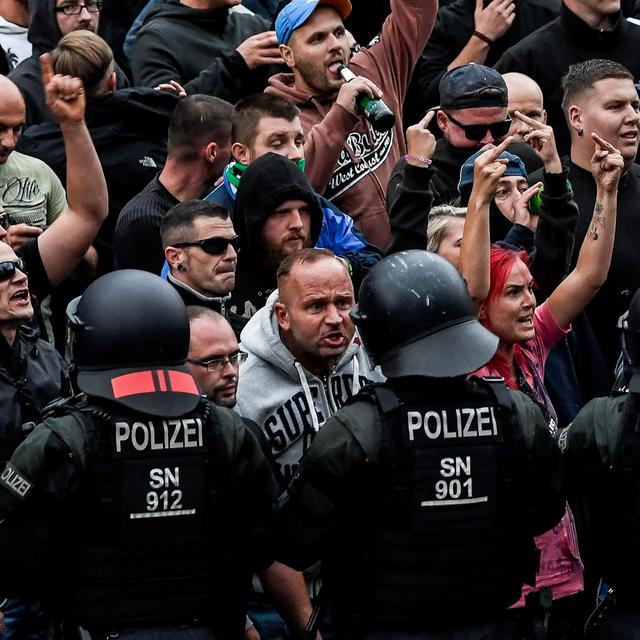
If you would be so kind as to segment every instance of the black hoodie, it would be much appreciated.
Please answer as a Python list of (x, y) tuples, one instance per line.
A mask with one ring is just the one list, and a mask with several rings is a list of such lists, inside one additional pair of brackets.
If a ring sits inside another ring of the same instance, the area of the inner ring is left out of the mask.
[[(145, 188), (163, 166), (166, 158), (166, 137), (171, 116), (179, 98), (173, 94), (145, 88), (134, 88), (121, 90), (90, 101), (87, 106), (86, 122), (104, 171), (109, 195), (109, 216), (99, 231), (96, 244), (102, 262), (100, 271), (113, 266), (112, 246), (115, 223), (120, 212), (127, 202)], [(62, 182), (66, 184), (66, 156), (60, 127), (54, 123), (44, 123), (30, 128), (19, 140), (18, 149), (23, 153), (40, 158), (53, 169)]]
[[(38, 124), (45, 121), (53, 121), (53, 116), (46, 107), (43, 87), (41, 79), (39, 56), (54, 49), (63, 35), (59, 28), (55, 12), (56, 0), (29, 0), (30, 24), (28, 34), (28, 38), (33, 48), (31, 56), (20, 63), (9, 75), (10, 79), (19, 87), (25, 100), (26, 108), (26, 114), (25, 129), (34, 124)], [(117, 76), (117, 88), (124, 88), (129, 86), (129, 81), (125, 74), (116, 64), (115, 69)]]
[(203, 93), (216, 96), (234, 103), (246, 95), (262, 91), (270, 74), (274, 72), (274, 67), (261, 66), (251, 72), (236, 48), (249, 37), (268, 30), (269, 26), (267, 20), (253, 14), (224, 8), (212, 10), (196, 9), (183, 5), (177, 0), (166, 0), (150, 12), (138, 34), (131, 51), (131, 67), (135, 84), (151, 87), (174, 80), (182, 84), (188, 94)]
[(523, 73), (534, 79), (541, 87), (548, 118), (547, 123), (553, 127), (558, 150), (561, 155), (569, 152), (570, 138), (564, 115), (561, 108), (562, 91), (561, 80), (568, 70), (570, 65), (596, 58), (608, 59), (626, 66), (636, 80), (640, 80), (640, 26), (629, 22), (619, 13), (612, 32), (593, 29), (577, 15), (572, 12), (563, 4), (560, 16), (507, 50), (494, 66), (500, 73), (513, 72)]
[(311, 246), (315, 245), (320, 235), (323, 221), (323, 214), (318, 198), (304, 173), (288, 158), (270, 152), (253, 161), (243, 174), (237, 192), (233, 222), (235, 230), (241, 240), (241, 249), (238, 259), (236, 285), (231, 295), (230, 309), (241, 316), (250, 317), (265, 304), (267, 297), (276, 287), (276, 268), (266, 264), (261, 232), (266, 220), (276, 208), (288, 200), (303, 200), (311, 205)]

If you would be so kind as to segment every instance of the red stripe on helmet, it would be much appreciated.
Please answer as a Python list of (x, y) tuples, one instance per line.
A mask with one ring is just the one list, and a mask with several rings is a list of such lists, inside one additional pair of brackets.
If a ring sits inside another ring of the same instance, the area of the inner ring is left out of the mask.
[(157, 370), (156, 373), (158, 381), (158, 388), (160, 392), (166, 392), (167, 390), (167, 385), (165, 371), (163, 370)]
[(169, 380), (172, 391), (177, 392), (185, 393), (193, 395), (200, 395), (199, 391), (193, 378), (191, 375), (183, 372), (169, 370), (168, 373)]
[(147, 393), (153, 393), (155, 390), (155, 384), (153, 378), (152, 371), (145, 371), (121, 375), (111, 380), (111, 384), (113, 392), (114, 399), (135, 395)]

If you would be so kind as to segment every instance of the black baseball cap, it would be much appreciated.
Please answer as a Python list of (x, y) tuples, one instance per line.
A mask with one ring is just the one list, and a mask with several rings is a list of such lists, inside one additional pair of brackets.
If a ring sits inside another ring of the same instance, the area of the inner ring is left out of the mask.
[(445, 110), (452, 110), (482, 107), (506, 107), (508, 103), (508, 92), (507, 87), (500, 73), (487, 66), (472, 63), (457, 67), (445, 73), (439, 82), (440, 107)]

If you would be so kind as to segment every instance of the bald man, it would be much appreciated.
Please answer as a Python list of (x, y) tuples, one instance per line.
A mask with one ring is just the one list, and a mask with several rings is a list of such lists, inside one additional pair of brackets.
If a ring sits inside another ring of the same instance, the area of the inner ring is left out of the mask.
[(9, 216), (10, 223), (24, 225), (14, 247), (18, 246), (27, 239), (39, 235), (42, 229), (52, 223), (64, 210), (67, 203), (64, 189), (60, 181), (52, 170), (40, 160), (14, 151), (25, 121), (25, 104), (19, 89), (13, 82), (4, 76), (0, 76), (0, 152), (0, 200)]
[(530, 126), (514, 116), (516, 110), (539, 122), (546, 124), (547, 115), (543, 105), (543, 94), (538, 84), (527, 75), (515, 72), (510, 72), (502, 75), (508, 89), (508, 112), (513, 121), (509, 133), (517, 142), (524, 142), (524, 137), (530, 130)]

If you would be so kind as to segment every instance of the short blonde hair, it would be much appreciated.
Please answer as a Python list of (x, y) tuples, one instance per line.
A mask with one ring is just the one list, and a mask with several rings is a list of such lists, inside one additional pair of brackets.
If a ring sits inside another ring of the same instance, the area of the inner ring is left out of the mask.
[(427, 244), (427, 250), (432, 252), (437, 253), (441, 243), (453, 219), (465, 218), (468, 209), (462, 207), (458, 207), (451, 205), (440, 205), (431, 209), (428, 217), (427, 228), (428, 243)]

